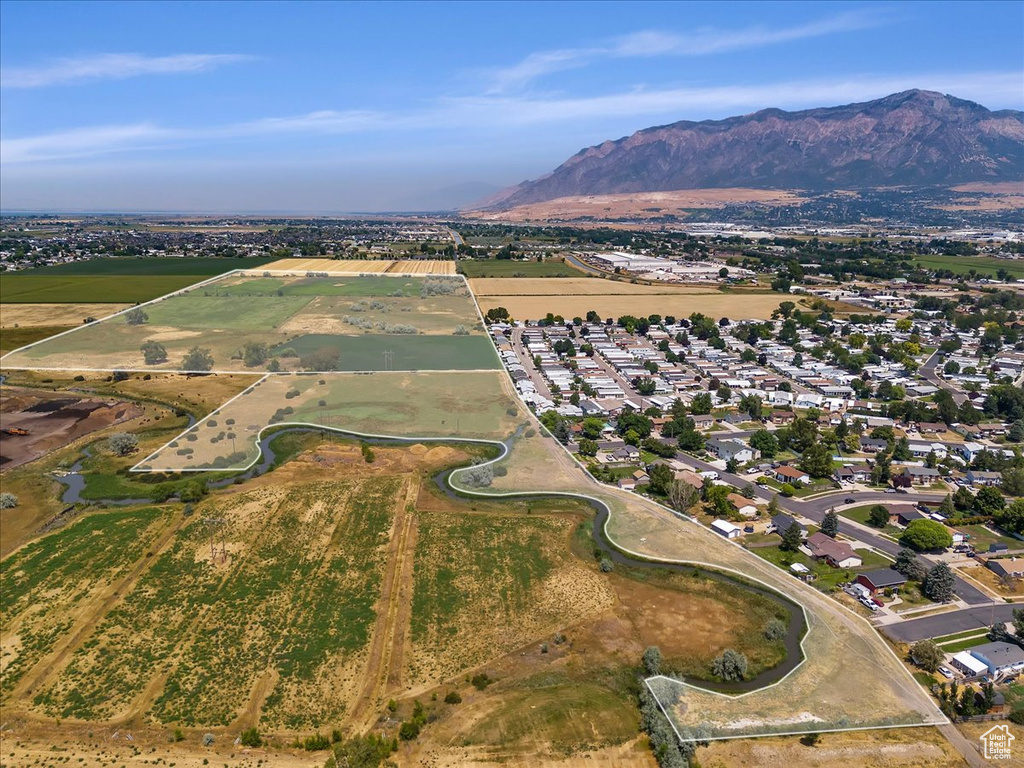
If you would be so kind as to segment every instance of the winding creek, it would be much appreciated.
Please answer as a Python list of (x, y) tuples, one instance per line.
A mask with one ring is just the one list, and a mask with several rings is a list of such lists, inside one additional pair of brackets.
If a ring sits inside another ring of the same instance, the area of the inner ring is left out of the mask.
[[(449, 477), (461, 468), (451, 468), (438, 473), (433, 479), (437, 487), (449, 497), (456, 500), (517, 498), (522, 499), (569, 498), (589, 504), (595, 511), (593, 538), (598, 547), (613, 563), (634, 568), (654, 569), (704, 577), (751, 591), (772, 601), (785, 610), (789, 618), (784, 643), (786, 657), (781, 663), (749, 679), (726, 683), (687, 678), (685, 682), (692, 686), (722, 693), (739, 694), (760, 689), (778, 682), (804, 661), (801, 642), (807, 630), (806, 614), (798, 604), (773, 590), (717, 570), (690, 565), (642, 559), (625, 553), (614, 544), (606, 530), (612, 510), (601, 500), (580, 494), (567, 493), (524, 492), (501, 494), (474, 493), (454, 488)], [(291, 433), (323, 433), (338, 434), (373, 445), (388, 446), (432, 442), (454, 445), (463, 444), (485, 445), (500, 449), (500, 455), (486, 463), (494, 463), (504, 458), (519, 433), (503, 443), (487, 440), (409, 437), (369, 437), (339, 429), (303, 425), (281, 427), (269, 434), (262, 435), (259, 444), (259, 457), (252, 466), (236, 475), (207, 482), (207, 488), (216, 489), (266, 473), (274, 464), (276, 457), (272, 444), (279, 436)], [(151, 499), (83, 499), (81, 495), (87, 483), (81, 472), (83, 462), (92, 454), (89, 447), (83, 450), (85, 458), (78, 460), (64, 476), (54, 476), (65, 488), (61, 498), (66, 504), (87, 503), (120, 506), (151, 504)], [(190, 427), (195, 422), (190, 416)]]

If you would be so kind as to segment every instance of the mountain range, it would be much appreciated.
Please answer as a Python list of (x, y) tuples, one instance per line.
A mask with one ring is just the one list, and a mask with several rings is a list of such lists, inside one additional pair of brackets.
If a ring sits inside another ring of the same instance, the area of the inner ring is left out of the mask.
[(685, 121), (639, 130), (633, 135), (581, 150), (548, 175), (514, 186), (473, 207), (500, 210), (567, 197), (717, 188), (794, 189), (820, 192), (885, 187), (945, 187), (972, 182), (1024, 181), (1024, 112), (1010, 110), (992, 111), (976, 103), (932, 91), (910, 90), (867, 102), (790, 112), (770, 108), (747, 115), (699, 122)]

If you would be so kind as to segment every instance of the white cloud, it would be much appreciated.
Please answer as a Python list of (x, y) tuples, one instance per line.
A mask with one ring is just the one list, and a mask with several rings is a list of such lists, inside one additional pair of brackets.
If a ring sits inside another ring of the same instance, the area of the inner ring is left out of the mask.
[(887, 21), (883, 14), (852, 11), (791, 27), (775, 28), (756, 26), (738, 29), (698, 28), (682, 34), (657, 30), (646, 30), (625, 35), (592, 47), (533, 52), (512, 66), (488, 70), (488, 95), (521, 89), (541, 77), (557, 72), (586, 66), (604, 58), (647, 58), (663, 56), (703, 56), (785, 43), (837, 33), (857, 31), (878, 26)]
[(434, 129), (471, 135), (485, 135), (510, 128), (570, 122), (585, 128), (584, 122), (623, 117), (640, 127), (659, 120), (672, 121), (740, 113), (770, 107), (796, 109), (864, 101), (913, 88), (935, 90), (995, 106), (1020, 105), (1024, 71), (890, 76), (869, 76), (780, 82), (752, 85), (639, 89), (590, 97), (520, 97), (500, 95), (442, 99), (425, 109), (402, 112), (388, 112), (365, 110), (327, 111), (192, 128), (169, 128), (150, 123), (82, 128), (30, 137), (0, 138), (0, 162), (8, 166), (196, 144), (212, 144), (244, 138), (314, 135), (375, 134), (387, 131), (423, 131)]
[(155, 57), (136, 54), (107, 53), (84, 57), (58, 59), (44, 65), (35, 67), (8, 67), (0, 71), (0, 88), (27, 89), (100, 80), (118, 80), (147, 75), (190, 74), (207, 71), (223, 65), (249, 60), (253, 57), (236, 54), (181, 54)]

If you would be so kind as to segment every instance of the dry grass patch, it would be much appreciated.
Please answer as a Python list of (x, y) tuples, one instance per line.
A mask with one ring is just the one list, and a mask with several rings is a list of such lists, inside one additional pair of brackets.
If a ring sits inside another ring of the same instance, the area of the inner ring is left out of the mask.
[(55, 326), (79, 326), (89, 317), (100, 319), (129, 308), (130, 304), (81, 303), (79, 304), (0, 304), (0, 327), (8, 328), (16, 325), (20, 327)]

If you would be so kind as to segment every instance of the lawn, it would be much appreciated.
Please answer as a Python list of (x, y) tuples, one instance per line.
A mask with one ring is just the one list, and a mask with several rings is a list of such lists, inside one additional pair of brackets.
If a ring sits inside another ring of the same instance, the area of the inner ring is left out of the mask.
[(989, 642), (989, 639), (985, 633), (974, 637), (940, 644), (942, 651), (946, 653), (957, 653)]
[(1001, 535), (982, 524), (964, 525), (956, 525), (955, 520), (950, 520), (951, 525), (969, 535), (968, 542), (974, 546), (977, 551), (987, 550), (992, 543), (1002, 543), (1013, 549), (1024, 548), (1024, 542), (1007, 535)]
[(750, 548), (750, 551), (781, 568), (788, 571), (791, 564), (800, 563), (808, 567), (817, 578), (811, 584), (821, 591), (828, 592), (835, 590), (839, 584), (854, 580), (858, 573), (891, 566), (892, 561), (870, 550), (857, 550), (858, 555), (863, 559), (863, 565), (857, 568), (841, 569), (834, 568), (823, 562), (818, 562), (801, 552), (785, 552), (778, 546)]
[(462, 260), (457, 263), (458, 270), (469, 278), (500, 277), (579, 277), (584, 273), (560, 261), (546, 261), (542, 262), (530, 261), (525, 262), (506, 260)]
[(893, 537), (899, 537), (902, 533), (902, 529), (892, 525), (887, 525), (882, 528), (877, 528), (869, 523), (869, 518), (870, 510), (876, 505), (872, 504), (845, 509), (837, 510), (838, 515), (860, 523), (882, 533), (887, 534)]

